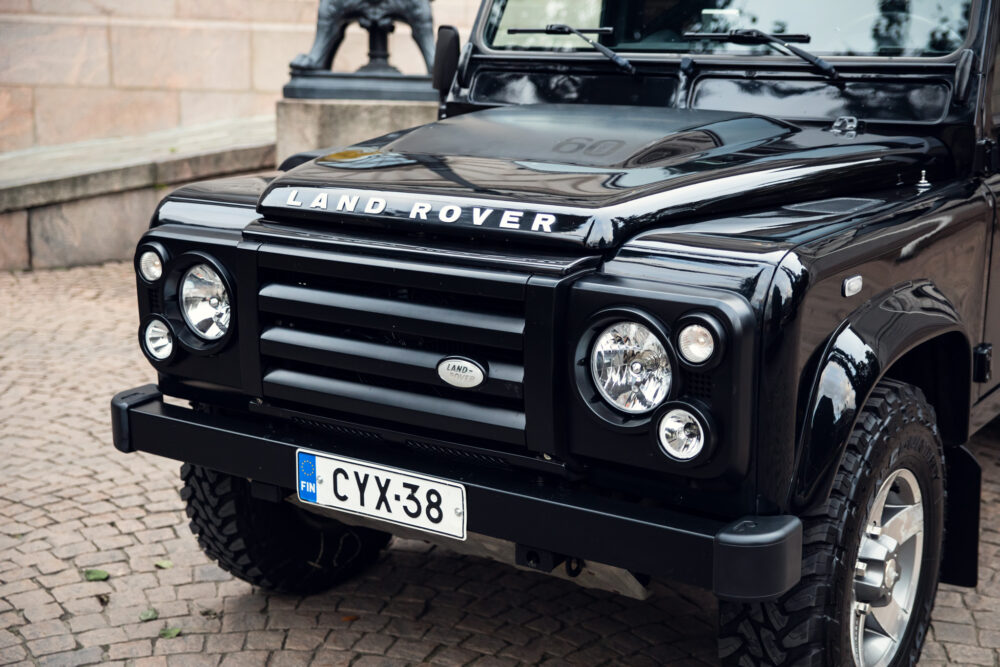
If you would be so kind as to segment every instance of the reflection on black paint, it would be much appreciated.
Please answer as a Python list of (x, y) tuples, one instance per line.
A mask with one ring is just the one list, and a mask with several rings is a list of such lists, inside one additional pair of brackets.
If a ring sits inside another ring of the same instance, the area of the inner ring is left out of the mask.
[(942, 83), (885, 81), (858, 82), (836, 85), (824, 82), (797, 80), (737, 79), (707, 78), (697, 82), (691, 107), (696, 108), (739, 111), (790, 118), (832, 119), (841, 116), (852, 116), (865, 120), (891, 120), (919, 122), (930, 122), (939, 120), (947, 110), (950, 98), (948, 86)]
[[(402, 133), (381, 145), (373, 141), (333, 153), (279, 176), (270, 187), (300, 188), (319, 187), (410, 192), (415, 200), (433, 195), (515, 201), (517, 210), (530, 210), (535, 206), (562, 206), (561, 221), (549, 234), (522, 229), (503, 233), (507, 241), (517, 236), (605, 249), (649, 227), (686, 224), (692, 216), (714, 216), (723, 225), (722, 216), (744, 210), (749, 199), (757, 209), (815, 200), (818, 192), (827, 200), (869, 189), (893, 187), (904, 172), (915, 180), (924, 168), (936, 179), (946, 176), (942, 144), (931, 137), (891, 136), (868, 132), (849, 138), (805, 125), (798, 125), (767, 117), (730, 112), (585, 105), (532, 105), (495, 108), (454, 117)], [(773, 235), (783, 222), (774, 212), (754, 227), (746, 216), (739, 223), (744, 234)], [(281, 217), (316, 216), (317, 212), (283, 206), (272, 198), (262, 207)], [(787, 223), (800, 230), (810, 215), (790, 210)], [(456, 225), (438, 225), (444, 233), (468, 231)], [(345, 216), (324, 218), (332, 225), (351, 223)], [(404, 222), (412, 232), (417, 222)]]
[(653, 106), (668, 106), (672, 100), (677, 86), (677, 80), (671, 77), (623, 76), (619, 74), (597, 75), (539, 72), (484, 71), (477, 75), (473, 84), (471, 98), (480, 104), (515, 104), (570, 103)]

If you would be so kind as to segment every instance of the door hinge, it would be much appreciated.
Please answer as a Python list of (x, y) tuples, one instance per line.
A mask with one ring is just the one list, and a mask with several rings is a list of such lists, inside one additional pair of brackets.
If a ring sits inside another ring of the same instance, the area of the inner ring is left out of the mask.
[(980, 167), (979, 171), (989, 173), (1000, 173), (1000, 145), (994, 139), (983, 139), (978, 142), (979, 154), (976, 161), (979, 163)]
[(973, 382), (980, 383), (990, 382), (992, 375), (992, 344), (984, 343), (977, 346), (974, 351), (973, 370)]

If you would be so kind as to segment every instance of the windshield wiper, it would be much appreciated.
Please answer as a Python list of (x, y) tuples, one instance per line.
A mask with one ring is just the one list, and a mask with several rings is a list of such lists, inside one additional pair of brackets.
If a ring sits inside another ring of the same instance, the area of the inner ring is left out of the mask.
[(634, 76), (636, 69), (629, 60), (619, 55), (609, 48), (587, 37), (585, 33), (598, 34), (598, 35), (613, 34), (613, 28), (605, 27), (589, 29), (577, 29), (565, 24), (550, 24), (542, 28), (511, 28), (507, 29), (507, 34), (527, 34), (574, 35), (582, 39), (624, 71)]
[(693, 40), (705, 40), (749, 45), (754, 44), (765, 44), (782, 48), (814, 66), (831, 79), (836, 79), (840, 77), (835, 67), (822, 58), (808, 52), (791, 44), (791, 42), (809, 43), (812, 36), (804, 34), (782, 34), (774, 35), (753, 29), (739, 29), (727, 32), (709, 33), (702, 33), (690, 32), (683, 35), (684, 39)]

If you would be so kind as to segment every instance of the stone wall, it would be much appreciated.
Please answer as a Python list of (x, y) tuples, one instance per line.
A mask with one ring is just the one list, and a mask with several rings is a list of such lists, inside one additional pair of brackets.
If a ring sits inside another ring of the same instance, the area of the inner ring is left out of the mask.
[[(318, 0), (0, 0), (0, 152), (102, 138), (126, 136), (238, 117), (271, 114), (288, 75), (288, 61), (311, 45)], [(434, 0), (435, 23), (457, 25), (467, 36), (480, 0)], [(405, 73), (422, 73), (423, 63), (406, 26), (400, 25), (391, 40), (392, 62)], [(353, 71), (367, 61), (367, 33), (353, 25), (335, 63), (336, 71)]]
[(94, 150), (95, 142), (81, 142), (48, 148), (0, 154), (0, 271), (63, 267), (130, 258), (138, 240), (147, 227), (158, 201), (178, 186), (195, 181), (273, 169), (275, 162), (274, 120), (271, 116), (229, 120), (190, 128), (174, 128), (142, 136), (99, 140), (99, 150)]

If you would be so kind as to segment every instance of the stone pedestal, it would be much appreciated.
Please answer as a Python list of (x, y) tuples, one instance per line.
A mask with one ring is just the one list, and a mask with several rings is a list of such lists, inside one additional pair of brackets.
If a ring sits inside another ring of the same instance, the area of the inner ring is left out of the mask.
[(283, 94), (286, 99), (388, 100), (417, 101), (438, 101), (439, 94), (432, 86), (432, 76), (418, 76), (389, 72), (367, 73), (363, 69), (356, 73), (339, 73), (315, 70), (292, 70), (291, 80), (283, 87)]
[(330, 147), (347, 147), (395, 131), (429, 123), (437, 119), (438, 102), (367, 100), (327, 100), (283, 99), (277, 103), (277, 159), (279, 166), (284, 159), (299, 152)]

